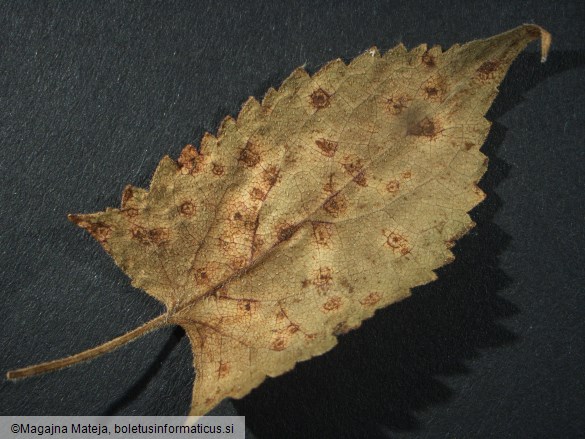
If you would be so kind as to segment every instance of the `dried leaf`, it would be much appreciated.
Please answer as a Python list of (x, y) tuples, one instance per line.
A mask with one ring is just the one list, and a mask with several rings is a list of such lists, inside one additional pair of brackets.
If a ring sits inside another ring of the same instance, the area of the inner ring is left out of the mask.
[(475, 224), (466, 213), (484, 199), (484, 194), (476, 185), (487, 167), (487, 159), (480, 151), (491, 124), (483, 117), (496, 95), (498, 86), (515, 57), (532, 40), (541, 37), (544, 62), (551, 36), (537, 25), (525, 25), (500, 35), (443, 50), (422, 45), (408, 52), (401, 44), (382, 56), (373, 47), (347, 65), (339, 59), (331, 62), (312, 76), (301, 68), (294, 71), (278, 90), (270, 89), (261, 103), (250, 97), (236, 119), (225, 118), (216, 136), (205, 134), (199, 150), (188, 144), (176, 162), (165, 156), (157, 167), (149, 190), (128, 186), (123, 193), (121, 209), (68, 217), (95, 237), (132, 280), (132, 284), (164, 303), (168, 312), (133, 331), (96, 348), (68, 358), (9, 372), (11, 379), (56, 369), (105, 353), (153, 329), (170, 324), (182, 325), (191, 341), (196, 372), (191, 415), (205, 414), (225, 397), (242, 398), (267, 377), (283, 374), (297, 363), (330, 350), (337, 342), (337, 336), (357, 327), (376, 310), (407, 297), (412, 288), (436, 279), (434, 270), (454, 260), (450, 247)]

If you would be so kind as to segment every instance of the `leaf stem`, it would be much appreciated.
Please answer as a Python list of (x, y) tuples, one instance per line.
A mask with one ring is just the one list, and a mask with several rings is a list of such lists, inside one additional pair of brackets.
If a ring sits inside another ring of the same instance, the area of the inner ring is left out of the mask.
[(82, 362), (92, 359), (106, 353), (110, 352), (151, 331), (162, 327), (168, 325), (168, 314), (165, 313), (147, 322), (141, 326), (123, 335), (95, 347), (76, 354), (71, 356), (26, 367), (9, 371), (6, 375), (8, 379), (12, 380), (29, 377), (57, 370)]

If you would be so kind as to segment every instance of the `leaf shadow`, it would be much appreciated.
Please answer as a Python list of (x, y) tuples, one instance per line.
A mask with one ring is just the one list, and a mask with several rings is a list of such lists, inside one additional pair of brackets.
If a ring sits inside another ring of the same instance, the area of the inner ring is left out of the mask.
[(104, 412), (102, 416), (111, 416), (118, 415), (137, 398), (147, 388), (148, 384), (159, 371), (172, 352), (180, 342), (185, 333), (182, 327), (177, 326), (172, 331), (166, 342), (148, 368), (136, 382), (119, 398), (111, 403)]
[[(510, 166), (496, 155), (504, 140), (507, 128), (495, 121), (482, 150), (490, 159), (490, 167), (479, 185), (487, 195), (486, 200), (470, 213), (477, 227), (453, 248), (456, 258), (453, 263), (438, 270), (439, 280), (414, 289), (410, 298), (378, 312), (359, 329), (341, 337), (338, 346), (327, 354), (296, 365), (295, 369), (287, 374), (267, 381), (243, 399), (234, 401), (238, 414), (246, 416), (246, 425), (258, 439), (279, 438), (388, 438), (392, 431), (422, 429), (416, 413), (438, 404), (445, 404), (454, 397), (454, 392), (439, 379), (444, 376), (470, 373), (464, 361), (479, 357), (482, 349), (501, 347), (515, 342), (519, 338), (498, 322), (520, 312), (515, 305), (497, 294), (512, 281), (499, 267), (498, 256), (508, 247), (511, 237), (491, 221), (502, 204), (494, 189), (508, 176)], [(487, 115), (488, 119), (495, 120), (520, 103), (525, 93), (551, 76), (585, 65), (584, 52), (552, 52), (547, 63), (541, 66), (538, 54), (522, 53), (500, 87), (501, 91)]]

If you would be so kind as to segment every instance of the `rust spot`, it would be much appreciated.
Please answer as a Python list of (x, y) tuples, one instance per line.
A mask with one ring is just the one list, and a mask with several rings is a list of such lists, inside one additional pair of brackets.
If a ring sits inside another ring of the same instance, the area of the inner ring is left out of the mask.
[(134, 194), (133, 192), (133, 188), (131, 185), (127, 185), (124, 190), (122, 194), (121, 207), (124, 208), (129, 200), (133, 198)]
[(338, 323), (334, 328), (333, 331), (334, 336), (335, 335), (340, 335), (348, 333), (350, 331), (356, 328), (349, 326), (346, 321)]
[(121, 209), (121, 211), (122, 214), (129, 218), (134, 218), (139, 215), (139, 213), (138, 209), (134, 208), (125, 208)]
[(349, 294), (353, 294), (354, 290), (354, 288), (349, 282), (347, 279), (343, 278), (340, 283), (343, 287), (347, 288)]
[(239, 317), (248, 317), (252, 314), (257, 311), (259, 302), (252, 300), (241, 299), (243, 300), (238, 300), (237, 306), (238, 312), (237, 312)]
[(321, 153), (325, 156), (329, 157), (333, 157), (338, 147), (338, 142), (336, 142), (326, 139), (320, 138), (322, 139), (317, 139), (315, 142), (321, 151)]
[(411, 100), (409, 97), (402, 95), (404, 96), (391, 97), (386, 100), (386, 107), (387, 111), (394, 115), (398, 115), (398, 114), (402, 113), (403, 109), (408, 107), (407, 103)]
[(76, 224), (86, 229), (98, 242), (105, 243), (110, 238), (111, 234), (111, 227), (103, 222), (98, 222), (92, 223), (85, 221), (81, 221)]
[(490, 60), (481, 64), (479, 68), (476, 70), (478, 78), (483, 81), (489, 80), (494, 78), (494, 74), (498, 69), (501, 64), (497, 61)]
[(277, 229), (277, 233), (276, 233), (278, 241), (281, 242), (289, 240), (299, 228), (299, 224), (295, 225), (286, 224), (287, 223), (280, 225)]
[(313, 92), (310, 97), (310, 102), (313, 107), (317, 109), (327, 108), (330, 104), (330, 97), (331, 95), (321, 88), (319, 88)]
[(297, 324), (291, 323), (287, 326), (286, 331), (286, 332), (292, 335), (293, 334), (294, 334), (300, 330), (300, 328)]
[(169, 230), (165, 228), (161, 228), (147, 229), (143, 227), (139, 226), (133, 226), (130, 230), (133, 239), (135, 239), (144, 245), (158, 245), (158, 246), (166, 244), (169, 240), (170, 235)]
[(263, 175), (263, 179), (266, 184), (271, 187), (275, 185), (278, 181), (280, 174), (280, 169), (275, 166), (270, 166), (269, 168), (264, 170), (262, 174)]
[(216, 163), (212, 163), (212, 173), (217, 176), (220, 176), (224, 174), (224, 166), (223, 166), (220, 164)]
[(442, 102), (443, 99), (446, 93), (446, 86), (443, 79), (439, 77), (432, 77), (428, 79), (423, 87), (423, 98), (431, 102)]
[(316, 221), (312, 222), (313, 233), (315, 241), (318, 245), (329, 246), (331, 238), (333, 234), (334, 225), (332, 223)]
[[(225, 266), (213, 261), (199, 267), (192, 267), (193, 272), (193, 276), (194, 282), (198, 285), (210, 285), (214, 279), (217, 275), (218, 271), (222, 270)], [(220, 293), (222, 291), (217, 291)]]
[(335, 189), (333, 181), (333, 174), (330, 174), (328, 180), (328, 181), (323, 187), (324, 192), (328, 193), (332, 193), (335, 192)]
[(187, 216), (191, 216), (195, 213), (196, 209), (194, 204), (189, 201), (186, 201), (181, 204), (179, 208), (179, 212), (183, 215)]
[(286, 340), (281, 336), (276, 337), (271, 344), (271, 349), (277, 351), (281, 351), (285, 349), (286, 347)]
[(391, 180), (387, 183), (386, 188), (388, 192), (393, 193), (398, 192), (400, 188), (400, 183), (398, 180), (394, 179), (392, 180)]
[(431, 68), (436, 66), (436, 61), (434, 56), (427, 51), (421, 56), (422, 63)]
[(261, 236), (256, 234), (254, 237), (252, 245), (252, 257), (254, 258), (258, 253), (261, 249), (264, 244), (264, 240)]
[(244, 149), (241, 150), (238, 160), (244, 164), (247, 167), (251, 168), (256, 166), (260, 161), (260, 157), (255, 146), (252, 142), (248, 141)]
[(238, 270), (239, 270), (245, 267), (247, 263), (247, 258), (243, 256), (239, 256), (239, 257), (234, 258), (230, 261), (230, 265), (233, 269)]
[(471, 142), (465, 142), (464, 147), (466, 151), (469, 151), (475, 144)]
[(366, 174), (365, 170), (361, 170), (357, 175), (356, 174), (352, 180), (354, 182), (358, 185), (362, 187), (367, 187), (368, 185)]
[(410, 170), (406, 170), (408, 171), (403, 172), (401, 175), (403, 179), (410, 179), (412, 176), (412, 174)]
[(340, 308), (341, 304), (342, 301), (340, 297), (336, 296), (335, 296), (326, 301), (323, 306), (323, 310), (327, 312), (334, 311)]
[(380, 293), (377, 292), (373, 292), (368, 295), (359, 301), (364, 306), (372, 306), (379, 302), (381, 298), (382, 297)]
[(338, 193), (329, 199), (325, 202), (323, 207), (331, 216), (336, 217), (343, 213), (347, 210), (348, 206), (348, 202), (347, 198), (343, 195)]
[(440, 128), (437, 122), (432, 119), (426, 117), (419, 122), (408, 127), (407, 134), (415, 136), (423, 136), (432, 139), (440, 132)]
[(394, 251), (392, 252), (404, 255), (410, 253), (409, 243), (406, 237), (394, 231), (389, 232), (385, 232), (386, 240), (386, 245)]
[(332, 276), (332, 269), (329, 267), (321, 267), (315, 272), (315, 276), (313, 280), (313, 285), (321, 292), (326, 292), (330, 288), (333, 281)]
[(185, 175), (200, 172), (202, 169), (204, 160), (204, 156), (198, 153), (196, 149), (193, 145), (189, 144), (184, 147), (178, 159), (179, 168), (179, 172)]
[(258, 201), (263, 201), (265, 200), (267, 195), (262, 189), (255, 187), (250, 191), (250, 197), (255, 200)]
[(227, 376), (229, 374), (230, 366), (229, 368), (229, 363), (226, 363), (220, 362), (220, 364), (218, 368), (218, 376), (219, 378), (223, 378)]

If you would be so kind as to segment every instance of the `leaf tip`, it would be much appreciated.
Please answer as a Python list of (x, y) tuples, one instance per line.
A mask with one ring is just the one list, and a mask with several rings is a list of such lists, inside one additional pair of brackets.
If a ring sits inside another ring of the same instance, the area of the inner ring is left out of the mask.
[(537, 25), (533, 24), (525, 24), (526, 29), (530, 36), (534, 38), (540, 38), (541, 50), (541, 63), (546, 62), (550, 49), (552, 42), (552, 37), (550, 33), (543, 28)]

